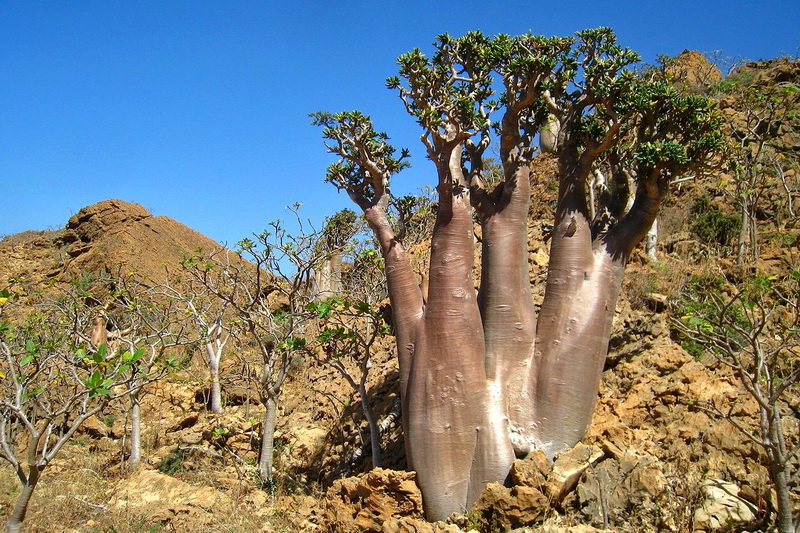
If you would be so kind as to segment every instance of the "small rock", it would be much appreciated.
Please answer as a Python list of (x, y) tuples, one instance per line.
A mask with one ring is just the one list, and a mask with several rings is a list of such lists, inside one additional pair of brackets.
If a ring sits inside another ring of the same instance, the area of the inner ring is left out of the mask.
[(603, 457), (604, 453), (598, 446), (579, 443), (571, 449), (557, 456), (546, 484), (546, 493), (553, 503), (560, 503), (569, 492), (573, 490), (584, 471)]
[(510, 489), (498, 483), (490, 483), (484, 490), (477, 502), (473, 505), (471, 514), (476, 514), (480, 516), (481, 530), (488, 531), (502, 530), (504, 531), (534, 524), (542, 521), (549, 507), (548, 499), (542, 492), (535, 488), (527, 486), (516, 486)]
[(526, 459), (519, 459), (514, 461), (510, 473), (513, 484), (521, 486), (533, 487), (542, 490), (546, 483), (546, 478), (551, 469), (551, 465), (545, 453), (541, 450), (537, 450), (529, 454)]
[(694, 513), (694, 525), (695, 529), (707, 530), (730, 529), (731, 525), (750, 522), (754, 519), (754, 515), (744, 500), (738, 496), (740, 488), (733, 483), (713, 479), (705, 481), (701, 490), (705, 498), (700, 507)]

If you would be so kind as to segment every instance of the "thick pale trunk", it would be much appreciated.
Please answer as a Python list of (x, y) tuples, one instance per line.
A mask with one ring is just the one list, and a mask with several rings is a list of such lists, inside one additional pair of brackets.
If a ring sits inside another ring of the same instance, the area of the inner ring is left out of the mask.
[(41, 473), (37, 465), (29, 465), (29, 473), (20, 493), (15, 503), (14, 507), (5, 527), (6, 533), (21, 533), (23, 524), (31, 498), (38, 482)]
[(315, 273), (316, 297), (320, 300), (322, 300), (336, 296), (341, 292), (341, 262), (342, 258), (340, 253), (336, 253), (323, 262)]
[(507, 422), (501, 413), (492, 413), (484, 365), (484, 337), (471, 274), (473, 258), (473, 237), (471, 211), (466, 198), (455, 196), (449, 212), (440, 213), (434, 233), (431, 250), (429, 294), (421, 333), (410, 364), (404, 414), (407, 429), (406, 442), (410, 465), (417, 473), (417, 481), (422, 491), (426, 517), (430, 520), (444, 520), (453, 513), (465, 513), (489, 482), (504, 480), (514, 459), (507, 432)]
[(211, 412), (219, 414), (223, 413), (223, 410), (221, 398), (221, 387), (219, 375), (219, 361), (212, 360), (209, 365), (210, 379), (211, 381), (210, 386)]
[(141, 414), (140, 391), (138, 390), (130, 393), (131, 403), (131, 424), (130, 447), (129, 467), (131, 471), (137, 469), (141, 462)]
[(552, 113), (548, 118), (546, 127), (539, 132), (539, 144), (541, 153), (550, 154), (556, 152), (558, 144), (558, 139), (560, 131), (560, 123)]
[[(581, 243), (586, 251), (567, 246), (568, 250), (551, 257), (545, 296), (539, 316), (535, 354), (538, 361), (538, 380), (534, 400), (537, 407), (535, 433), (538, 445), (550, 457), (572, 446), (582, 438), (591, 420), (607, 352), (612, 322), (623, 271), (623, 262), (613, 259), (602, 245), (592, 251), (590, 243)], [(574, 236), (565, 238), (582, 239), (579, 230)]]
[(551, 457), (571, 447), (583, 437), (592, 417), (607, 352), (614, 312), (621, 285), (625, 262), (633, 249), (645, 236), (655, 219), (665, 191), (660, 186), (657, 172), (652, 176), (653, 181), (639, 185), (633, 204), (623, 218), (610, 227), (605, 235), (593, 240), (585, 197), (585, 186), (589, 163), (568, 155), (559, 161), (560, 189), (552, 240), (545, 295), (539, 315), (534, 359), (538, 376), (534, 400), (536, 407), (535, 437), (540, 448)]
[(372, 458), (372, 464), (375, 469), (382, 466), (382, 452), (380, 442), (380, 429), (376, 418), (368, 400), (366, 388), (364, 384), (360, 384), (358, 391), (361, 399), (362, 409), (365, 417), (367, 421), (370, 433), (370, 439)]
[(260, 450), (258, 469), (260, 478), (263, 483), (271, 481), (273, 476), (274, 440), (277, 412), (277, 404), (275, 399), (271, 396), (266, 399), (265, 405), (266, 411), (264, 421), (262, 425), (262, 440)]
[(525, 455), (532, 447), (532, 432), (535, 421), (534, 404), (532, 397), (535, 386), (536, 374), (532, 370), (535, 335), (535, 313), (530, 286), (528, 255), (527, 220), (530, 194), (529, 173), (526, 165), (517, 175), (515, 185), (505, 185), (508, 189), (500, 204), (482, 217), (482, 276), (479, 297), (479, 302), (485, 340), (485, 363), (490, 395), (494, 417), (508, 418), (511, 442), (517, 455)]

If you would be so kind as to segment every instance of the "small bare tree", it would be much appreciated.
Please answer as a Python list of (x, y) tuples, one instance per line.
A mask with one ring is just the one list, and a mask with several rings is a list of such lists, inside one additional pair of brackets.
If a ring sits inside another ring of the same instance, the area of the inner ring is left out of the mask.
[(277, 418), (277, 402), (293, 361), (306, 346), (305, 333), (306, 307), (313, 296), (312, 284), (313, 272), (331, 252), (318, 247), (319, 237), (318, 232), (308, 228), (298, 214), (298, 205), (288, 209), (294, 214), (299, 229), (296, 234), (289, 233), (279, 220), (270, 224), (268, 229), (236, 244), (236, 252), (221, 248), (206, 254), (200, 253), (183, 261), (186, 276), (194, 283), (204, 287), (223, 305), (227, 305), (232, 316), (231, 323), (237, 326), (231, 331), (243, 351), (253, 350), (260, 356), (259, 395), (265, 410), (258, 470), (262, 483), (271, 482), (273, 477), (273, 441)]
[(158, 293), (176, 303), (194, 324), (199, 333), (205, 363), (209, 373), (210, 411), (217, 414), (223, 413), (220, 367), (226, 347), (231, 339), (233, 328), (229, 302), (218, 298), (205, 286), (198, 283), (190, 277), (173, 276), (173, 282), (169, 281), (154, 290)]
[[(111, 403), (135, 393), (161, 376), (148, 363), (147, 348), (131, 346), (114, 350), (106, 340), (96, 346), (84, 341), (74, 328), (81, 325), (61, 313), (63, 300), (56, 305), (48, 300), (30, 303), (34, 311), (22, 320), (23, 311), (11, 291), (5, 288), (0, 293), (0, 457), (10, 463), (23, 487), (5, 526), (6, 532), (20, 532), (31, 498), (43, 472), (86, 420), (99, 413)], [(72, 301), (77, 307), (74, 316), (87, 316), (91, 306), (73, 297)]]
[(689, 313), (674, 322), (683, 335), (704, 347), (722, 364), (731, 369), (746, 392), (757, 404), (758, 421), (755, 429), (736, 414), (736, 404), (725, 409), (713, 404), (700, 406), (707, 411), (725, 419), (763, 451), (766, 465), (777, 496), (777, 527), (780, 532), (793, 532), (800, 522), (793, 523), (791, 492), (797, 485), (800, 438), (798, 431), (798, 382), (800, 374), (800, 273), (796, 271), (783, 282), (770, 278), (760, 277), (749, 287), (737, 291), (729, 297), (713, 292), (696, 293), (688, 295), (694, 302)]
[(732, 123), (732, 137), (736, 146), (733, 162), (733, 173), (735, 185), (735, 198), (740, 210), (741, 224), (738, 241), (737, 262), (741, 264), (748, 260), (754, 262), (759, 259), (758, 224), (758, 215), (777, 180), (781, 182), (788, 195), (788, 209), (792, 211), (791, 201), (792, 191), (788, 189), (784, 169), (786, 160), (794, 150), (794, 146), (785, 146), (785, 139), (781, 139), (781, 132), (796, 130), (800, 125), (800, 118), (795, 110), (800, 104), (800, 88), (793, 84), (783, 84), (767, 89), (751, 86), (734, 88), (733, 93), (741, 113)]
[(322, 361), (336, 369), (359, 397), (363, 413), (369, 428), (373, 467), (381, 467), (381, 435), (377, 417), (370, 403), (370, 395), (367, 389), (367, 383), (376, 341), (390, 333), (391, 329), (379, 311), (365, 301), (355, 303), (339, 298), (333, 298), (311, 305), (310, 309), (316, 313), (316, 318), (321, 321), (320, 331), (316, 337)]
[[(130, 389), (127, 395), (130, 402), (127, 413), (130, 421), (128, 469), (133, 472), (140, 465), (142, 458), (142, 428), (141, 405), (148, 384), (152, 382), (154, 376), (160, 377), (177, 362), (176, 349), (196, 341), (188, 332), (187, 325), (174, 302), (163, 297), (146, 284), (134, 278), (135, 273), (109, 278), (98, 278), (92, 281), (90, 288), (79, 282), (73, 283), (73, 289), (66, 292), (59, 302), (53, 304), (52, 311), (67, 318), (73, 325), (76, 338), (87, 344), (89, 352), (100, 348), (100, 342), (108, 342), (108, 353), (143, 351), (136, 366), (127, 368)], [(99, 312), (82, 302), (95, 303), (104, 302)], [(88, 322), (92, 321), (91, 332), (86, 336)]]

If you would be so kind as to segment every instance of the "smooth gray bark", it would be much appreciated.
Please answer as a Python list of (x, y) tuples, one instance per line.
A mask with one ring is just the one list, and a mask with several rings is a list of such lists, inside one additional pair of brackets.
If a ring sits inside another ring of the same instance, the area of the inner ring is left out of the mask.
[(211, 360), (209, 365), (210, 379), (210, 392), (211, 412), (218, 414), (223, 413), (223, 410), (221, 396), (221, 387), (219, 371), (219, 362), (215, 360)]
[(263, 483), (272, 481), (273, 475), (274, 447), (274, 438), (277, 414), (277, 401), (270, 395), (265, 402), (266, 411), (264, 421), (262, 425), (262, 440), (260, 450), (258, 469), (260, 479)]
[(131, 471), (137, 470), (141, 462), (141, 401), (140, 397), (141, 393), (141, 389), (130, 392), (131, 406), (131, 423), (130, 446), (129, 467)]
[(6, 533), (20, 533), (22, 530), (23, 523), (34, 491), (39, 480), (41, 472), (38, 465), (32, 463), (29, 467), (29, 473), (22, 486), (22, 490), (18, 496), (11, 514), (6, 524), (5, 529)]
[(361, 400), (362, 408), (364, 415), (367, 421), (370, 433), (370, 441), (372, 457), (372, 463), (374, 469), (382, 466), (381, 434), (379, 426), (373, 410), (368, 401), (366, 387), (362, 382), (358, 389)]

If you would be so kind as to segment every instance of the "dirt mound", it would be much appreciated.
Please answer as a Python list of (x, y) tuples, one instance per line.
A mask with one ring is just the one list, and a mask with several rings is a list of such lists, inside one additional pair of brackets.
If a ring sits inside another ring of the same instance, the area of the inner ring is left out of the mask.
[(680, 88), (684, 88), (694, 92), (698, 92), (722, 79), (722, 72), (701, 53), (697, 51), (687, 49), (674, 58), (670, 59), (665, 65), (666, 73), (670, 75), (674, 83)]
[(74, 214), (62, 230), (35, 232), (25, 232), (7, 237), (0, 242), (0, 280), (24, 277), (30, 282), (39, 283), (53, 278), (67, 281), (80, 278), (84, 274), (106, 272), (114, 273), (134, 270), (145, 279), (154, 280), (164, 279), (164, 265), (176, 265), (186, 254), (198, 249), (210, 250), (220, 247), (213, 240), (166, 216), (154, 216), (141, 205), (111, 198), (86, 207)]

